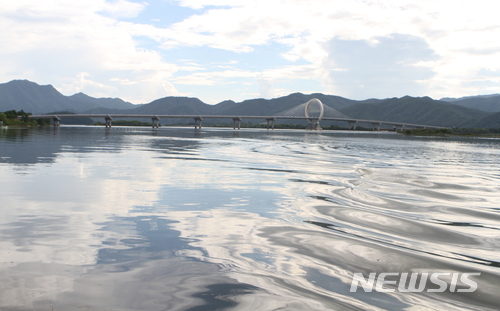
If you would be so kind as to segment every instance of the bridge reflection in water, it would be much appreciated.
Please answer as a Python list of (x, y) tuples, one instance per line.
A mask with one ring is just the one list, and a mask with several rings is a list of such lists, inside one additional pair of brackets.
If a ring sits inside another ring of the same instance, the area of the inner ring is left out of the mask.
[(112, 119), (121, 118), (148, 118), (152, 120), (152, 127), (157, 129), (160, 125), (160, 120), (169, 118), (182, 119), (193, 119), (195, 129), (201, 129), (201, 124), (204, 119), (233, 119), (233, 129), (240, 129), (242, 119), (257, 119), (266, 120), (267, 124), (267, 129), (274, 129), (274, 124), (276, 120), (290, 119), (303, 120), (308, 120), (307, 130), (321, 130), (320, 121), (344, 121), (348, 123), (349, 130), (355, 130), (358, 123), (370, 124), (374, 130), (380, 130), (380, 125), (387, 125), (392, 126), (398, 131), (408, 128), (419, 128), (438, 129), (447, 127), (434, 126), (390, 121), (368, 120), (352, 118), (324, 104), (318, 99), (314, 98), (305, 103), (271, 116), (239, 115), (168, 115), (134, 114), (61, 114), (31, 115), (30, 118), (35, 119), (52, 119), (55, 127), (59, 126), (61, 118), (104, 118), (106, 128), (112, 128)]

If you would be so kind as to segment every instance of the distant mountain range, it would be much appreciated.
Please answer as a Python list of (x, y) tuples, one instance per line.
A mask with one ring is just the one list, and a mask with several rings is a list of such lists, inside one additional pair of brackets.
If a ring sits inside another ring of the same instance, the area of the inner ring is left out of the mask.
[[(308, 95), (297, 93), (273, 99), (252, 99), (237, 103), (228, 99), (216, 105), (209, 105), (196, 98), (182, 97), (165, 97), (143, 105), (135, 105), (117, 98), (94, 98), (79, 92), (71, 96), (65, 96), (60, 93), (51, 85), (41, 85), (25, 80), (14, 80), (0, 85), (0, 111), (15, 110), (22, 110), (36, 114), (41, 114), (64, 111), (79, 113), (119, 113), (142, 114), (169, 114), (206, 115), (210, 114), (225, 115), (272, 115), (306, 102), (313, 98), (317, 98), (327, 105), (353, 118), (401, 122), (452, 127), (477, 127), (500, 128), (500, 95), (475, 96), (458, 98), (444, 98), (440, 100), (435, 100), (428, 97), (414, 97), (406, 96), (401, 98), (353, 100), (337, 96), (318, 93)], [(162, 120), (164, 125), (177, 120)]]
[(53, 111), (62, 111), (81, 112), (89, 109), (101, 107), (116, 109), (131, 109), (137, 106), (117, 98), (93, 98), (82, 93), (78, 93), (71, 96), (64, 96), (51, 85), (41, 85), (25, 80), (15, 80), (0, 85), (0, 111), (13, 110), (22, 110), (36, 114), (41, 114)]
[(484, 95), (472, 96), (457, 98), (442, 98), (441, 101), (445, 101), (458, 105), (483, 111), (490, 112), (500, 112), (500, 94), (494, 94), (490, 95)]
[(491, 114), (487, 112), (456, 105), (449, 104), (445, 102), (434, 100), (428, 97), (414, 97), (406, 96), (401, 98), (395, 98), (384, 100), (376, 104), (359, 104), (340, 110), (345, 114), (355, 118), (385, 121), (396, 121), (408, 123), (431, 125), (438, 125), (448, 127), (468, 127), (472, 124), (487, 117)]

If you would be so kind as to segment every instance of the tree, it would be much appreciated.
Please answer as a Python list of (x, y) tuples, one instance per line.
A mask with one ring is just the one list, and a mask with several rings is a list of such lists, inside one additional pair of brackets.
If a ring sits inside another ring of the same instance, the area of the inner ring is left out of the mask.
[(4, 112), (8, 120), (9, 119), (16, 119), (18, 115), (16, 111), (17, 110), (9, 110), (11, 111), (6, 111)]
[(27, 122), (31, 121), (29, 120), (29, 116), (33, 114), (24, 112), (24, 110), (22, 110), (17, 113), (18, 117), (20, 117), (23, 122)]

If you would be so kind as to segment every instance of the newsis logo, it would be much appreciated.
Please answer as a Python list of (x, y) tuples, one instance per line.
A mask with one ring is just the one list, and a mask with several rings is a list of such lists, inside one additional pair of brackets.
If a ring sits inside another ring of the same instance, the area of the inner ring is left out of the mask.
[[(424, 273), (411, 273), (410, 277), (408, 273), (391, 272), (378, 274), (373, 272), (365, 279), (362, 273), (354, 273), (350, 289), (350, 292), (356, 292), (358, 287), (362, 287), (366, 293), (374, 290), (377, 292), (430, 292), (445, 292), (448, 288), (450, 292), (474, 292), (477, 288), (477, 283), (469, 278), (471, 276), (480, 276), (481, 273), (448, 273), (444, 272)], [(460, 280), (461, 284), (457, 290), (457, 286)], [(428, 287), (428, 281), (433, 284)]]

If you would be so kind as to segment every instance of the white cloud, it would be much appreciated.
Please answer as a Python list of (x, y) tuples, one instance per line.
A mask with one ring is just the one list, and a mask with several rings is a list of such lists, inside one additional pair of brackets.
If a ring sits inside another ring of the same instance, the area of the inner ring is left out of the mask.
[[(376, 44), (376, 38), (389, 36), (395, 34), (409, 35), (423, 40), (435, 54), (441, 56), (441, 61), (435, 63), (436, 77), (424, 79), (425, 89), (431, 92), (438, 87), (443, 87), (442, 82), (447, 81), (445, 88), (447, 92), (459, 91), (461, 80), (457, 80), (456, 70), (463, 76), (470, 76), (472, 67), (476, 71), (487, 62), (499, 63), (496, 51), (500, 51), (496, 38), (500, 33), (500, 25), (494, 10), (481, 8), (492, 6), (491, 2), (482, 1), (471, 3), (467, 1), (458, 1), (450, 5), (449, 1), (386, 1), (382, 3), (377, 1), (356, 2), (352, 1), (257, 1), (233, 4), (229, 2), (217, 1), (203, 1), (204, 6), (212, 5), (227, 6), (220, 9), (213, 9), (192, 17), (174, 25), (171, 29), (176, 31), (176, 35), (171, 37), (163, 47), (190, 45), (204, 45), (241, 52), (252, 52), (256, 46), (274, 41), (289, 45), (291, 49), (282, 56), (291, 61), (302, 59), (312, 62), (319, 70), (329, 56), (322, 46), (326, 42), (334, 38), (345, 40), (364, 40), (370, 44)], [(195, 8), (203, 7), (200, 1), (182, 1), (181, 4)], [(475, 58), (473, 54), (491, 55), (492, 57), (482, 61)], [(330, 75), (325, 71), (317, 79), (323, 79)], [(328, 85), (333, 81), (323, 80)], [(367, 91), (370, 91), (370, 85), (366, 85)], [(451, 67), (456, 69), (448, 71)]]
[(177, 90), (173, 84), (167, 81), (160, 81), (161, 86), (162, 86), (166, 93), (166, 96), (187, 96), (190, 94), (185, 94), (181, 93)]
[(259, 74), (254, 72), (241, 70), (224, 70), (226, 71), (206, 72), (199, 72), (183, 76), (177, 77), (171, 80), (179, 84), (190, 85), (211, 85), (224, 84), (229, 82), (227, 81), (233, 79), (246, 78), (254, 78)]
[(64, 84), (62, 85), (61, 90), (63, 93), (67, 93), (71, 94), (80, 92), (84, 90), (92, 90), (92, 93), (96, 94), (97, 93), (102, 93), (104, 97), (106, 93), (107, 95), (110, 91), (113, 92), (117, 90), (110, 86), (97, 82), (96, 82), (86, 78), (91, 76), (86, 72), (78, 73), (74, 80), (70, 83)]
[[(93, 96), (108, 96), (119, 97), (139, 103), (150, 101), (157, 98), (151, 96), (165, 96), (164, 91), (151, 92), (151, 87), (140, 86), (143, 81), (157, 85), (178, 70), (178, 66), (165, 62), (158, 51), (139, 48), (133, 38), (134, 35), (146, 33), (155, 27), (118, 21), (110, 17), (103, 16), (100, 12), (107, 11), (120, 16), (135, 16), (145, 5), (123, 1), (109, 2), (95, 0), (83, 3), (71, 1), (50, 1), (34, 4), (29, 1), (18, 1), (16, 5), (0, 6), (0, 27), (10, 31), (0, 33), (0, 40), (5, 47), (0, 52), (1, 57), (0, 64), (12, 64), (6, 69), (0, 70), (0, 79), (7, 80), (18, 78), (30, 79), (36, 82), (53, 84), (67, 95), (71, 95), (73, 91), (81, 91)], [(121, 87), (122, 83), (112, 84), (116, 79), (127, 80), (128, 89)], [(94, 80), (86, 79), (90, 75)], [(129, 88), (135, 84), (134, 89)]]
[[(407, 86), (417, 95), (446, 96), (468, 95), (492, 91), (492, 79), (476, 73), (482, 68), (500, 67), (500, 46), (496, 38), (500, 36), (500, 24), (496, 13), (499, 5), (486, 0), (468, 1), (427, 0), (417, 1), (404, 0), (378, 1), (325, 0), (305, 1), (256, 0), (252, 1), (206, 0), (183, 0), (170, 3), (194, 9), (192, 15), (174, 24), (161, 19), (161, 14), (141, 19), (141, 14), (148, 11), (149, 5), (145, 2), (90, 0), (85, 2), (58, 0), (39, 2), (21, 0), (0, 3), (0, 28), (10, 30), (0, 32), (0, 79), (6, 81), (16, 78), (25, 78), (41, 83), (50, 83), (60, 88), (82, 71), (89, 73), (93, 81), (109, 88), (109, 94), (144, 103), (164, 94), (163, 81), (190, 86), (192, 95), (202, 98), (201, 86), (228, 84), (255, 85), (258, 93), (258, 79), (308, 79), (326, 87), (323, 91), (329, 90), (345, 96), (356, 88), (352, 85), (341, 87), (335, 73), (341, 70), (361, 78), (368, 73), (361, 68), (357, 73), (337, 66), (341, 53), (328, 49), (326, 43), (336, 39), (345, 42), (365, 42), (367, 47), (380, 45), (380, 40), (395, 35), (414, 37), (424, 42), (439, 59), (414, 59), (411, 66), (398, 67), (406, 75), (411, 75), (418, 67), (432, 69), (434, 75), (426, 77), (414, 76), (414, 88)], [(261, 48), (273, 44), (282, 45), (280, 52), (283, 62), (279, 65), (265, 64)], [(191, 52), (192, 64), (186, 63), (174, 56), (180, 49), (199, 51), (198, 58)], [(215, 52), (210, 60), (204, 60), (206, 48), (218, 49), (223, 52), (218, 60)], [(379, 87), (367, 83), (364, 87), (365, 94), (376, 94)], [(227, 50), (245, 56), (245, 61), (227, 58)], [(299, 76), (285, 76), (286, 71), (308, 69)], [(221, 96), (225, 98), (245, 92), (234, 88), (234, 93)], [(147, 45), (141, 47), (137, 37), (146, 38)], [(391, 92), (390, 80), (386, 82), (387, 91)], [(301, 67), (304, 62), (309, 64), (307, 68)], [(159, 25), (171, 25), (163, 29)], [(297, 90), (289, 89), (289, 94)], [(153, 19), (158, 21), (151, 25)]]
[(373, 97), (384, 98), (393, 96), (418, 95), (426, 92), (420, 82), (432, 78), (435, 74), (432, 69), (421, 62), (437, 60), (438, 56), (429, 47), (425, 41), (417, 37), (393, 34), (389, 36), (377, 38), (377, 43), (370, 43), (364, 40), (345, 40), (333, 39), (324, 47), (329, 51), (329, 56), (323, 67), (330, 70), (331, 84), (351, 98), (362, 99)]
[(214, 0), (210, 1), (198, 0), (179, 0), (179, 5), (192, 8), (195, 9), (201, 9), (207, 6), (228, 6), (230, 7), (243, 6), (249, 1), (241, 0)]
[(113, 79), (110, 79), (110, 81), (118, 82), (123, 85), (133, 85), (139, 83), (136, 81), (132, 81), (128, 79), (115, 78), (111, 78)]
[(265, 98), (271, 98), (275, 97), (276, 92), (275, 94), (274, 86), (272, 82), (272, 81), (265, 79), (260, 79), (258, 80), (260, 92), (260, 97)]
[(104, 5), (103, 12), (109, 13), (112, 17), (123, 18), (132, 18), (137, 16), (144, 8), (146, 4), (135, 3), (137, 2), (131, 2), (123, 0), (116, 0), (112, 2), (106, 2)]

